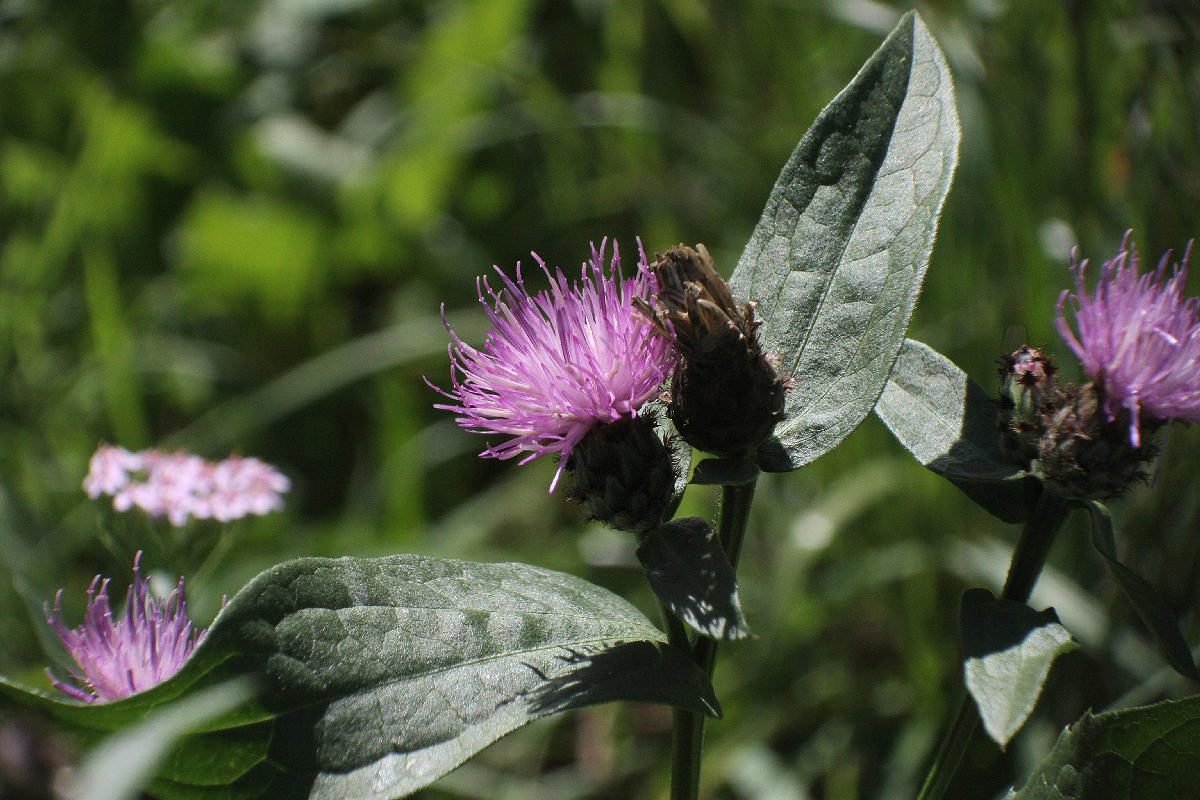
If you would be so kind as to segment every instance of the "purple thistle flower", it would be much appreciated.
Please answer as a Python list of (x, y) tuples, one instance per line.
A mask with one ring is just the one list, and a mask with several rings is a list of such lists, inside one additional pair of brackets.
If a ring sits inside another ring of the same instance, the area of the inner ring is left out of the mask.
[(526, 453), (520, 464), (550, 453), (559, 456), (559, 466), (549, 488), (553, 492), (574, 448), (594, 426), (636, 416), (639, 407), (655, 396), (678, 359), (670, 341), (659, 335), (634, 306), (634, 297), (648, 299), (656, 287), (640, 245), (637, 274), (628, 280), (621, 277), (619, 252), (616, 242), (607, 274), (603, 267), (606, 239), (583, 266), (580, 281), (569, 281), (560, 269), (552, 272), (540, 257), (533, 255), (551, 283), (550, 289), (531, 295), (525, 287), (518, 262), (515, 282), (497, 267), (503, 288), (496, 292), (484, 277), (477, 280), (478, 297), (493, 325), (481, 351), (463, 342), (449, 327), (452, 388), (448, 391), (429, 385), (454, 402), (434, 406), (458, 414), (457, 423), (470, 432), (511, 436), (503, 443), (488, 446), (480, 456), (507, 459)]
[[(1163, 257), (1156, 270), (1139, 275), (1138, 255), (1128, 231), (1117, 257), (1102, 266), (1098, 282), (1089, 295), (1084, 284), (1087, 261), (1079, 262), (1073, 250), (1071, 267), (1075, 275), (1076, 292), (1063, 291), (1058, 304), (1057, 327), (1096, 386), (1109, 422), (1124, 408), (1130, 413), (1130, 444), (1141, 447), (1141, 427), (1143, 420), (1168, 421), (1174, 419), (1200, 421), (1200, 297), (1184, 298), (1190, 243), (1182, 261), (1167, 274), (1170, 252)], [(1065, 320), (1063, 309), (1069, 296), (1078, 335)]]
[(181, 576), (177, 587), (164, 599), (152, 597), (146, 580), (140, 576), (140, 550), (133, 564), (134, 580), (127, 593), (125, 614), (114, 618), (108, 594), (109, 579), (96, 575), (87, 591), (88, 601), (83, 624), (72, 630), (62, 623), (61, 590), (56, 594), (53, 615), (47, 603), (44, 610), (48, 620), (79, 667), (79, 671), (67, 670), (78, 685), (58, 680), (47, 668), (47, 675), (54, 686), (74, 699), (90, 702), (109, 702), (148, 689), (175, 675), (207, 632), (195, 629), (187, 616), (184, 581)]

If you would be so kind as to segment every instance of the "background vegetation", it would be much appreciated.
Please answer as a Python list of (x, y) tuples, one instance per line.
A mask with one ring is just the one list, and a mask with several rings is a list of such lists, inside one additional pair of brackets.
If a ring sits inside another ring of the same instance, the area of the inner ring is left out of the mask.
[[(286, 513), (236, 526), (229, 555), (189, 586), (201, 622), (258, 570), (295, 555), (418, 552), (483, 560), (522, 560), (582, 574), (654, 610), (626, 537), (591, 526), (561, 495), (546, 497), (552, 463), (520, 467), (474, 457), (483, 442), (458, 430), (421, 377), (448, 382), (440, 304), (466, 339), (483, 336), (474, 276), (538, 254), (571, 270), (603, 236), (619, 238), (629, 259), (639, 235), (649, 251), (702, 240), (728, 275), (790, 150), (818, 111), (849, 79), (909, 4), (851, 0), (444, 0), (439, 3), (359, 0), (6, 0), (0, 4), (0, 544), (0, 671), (35, 683), (54, 654), (40, 609), (60, 586), (72, 621), (96, 570), (126, 581), (132, 552), (146, 540), (146, 521), (116, 517), (79, 488), (96, 445), (184, 447), (215, 459), (237, 451), (276, 463), (294, 479)], [(1051, 324), (1071, 245), (1099, 261), (1111, 257), (1130, 226), (1148, 260), (1200, 233), (1200, 12), (1190, 0), (942, 0), (919, 6), (955, 72), (965, 142), (912, 334), (949, 355), (991, 389), (995, 357), (1024, 340), (1059, 353), (1068, 373), (1076, 368)], [(705, 775), (712, 797), (843, 800), (910, 796), (960, 682), (955, 628), (959, 593), (970, 585), (999, 586), (1015, 534), (919, 467), (873, 417), (836, 452), (797, 473), (764, 480), (741, 572), (745, 608), (759, 639), (725, 647), (716, 682), (727, 718), (710, 726)], [(1032, 604), (1053, 605), (1084, 647), (1055, 665), (1045, 705), (1005, 755), (983, 743), (969, 757), (986, 778), (965, 780), (952, 796), (989, 799), (1021, 779), (1064, 724), (1090, 707), (1149, 700), (1187, 688), (1167, 676), (1088, 548), (1082, 525), (1067, 528)], [(669, 712), (656, 707), (602, 706), (536, 725), (502, 741), (422, 795), (431, 798), (620, 798), (665, 796)], [(1191, 642), (1200, 641), (1199, 430), (1172, 430), (1157, 483), (1117, 503), (1123, 556), (1170, 599)], [(24, 780), (11, 747), (0, 754), (0, 794)], [(708, 513), (713, 494), (692, 490), (690, 513)], [(25, 742), (27, 722), (9, 718), (0, 727)]]

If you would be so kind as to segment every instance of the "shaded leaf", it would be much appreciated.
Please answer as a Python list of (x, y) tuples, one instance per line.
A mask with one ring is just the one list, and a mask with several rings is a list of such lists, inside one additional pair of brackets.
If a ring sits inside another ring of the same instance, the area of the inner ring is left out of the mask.
[(1035, 707), (1054, 659), (1076, 646), (1067, 630), (1061, 624), (1052, 608), (1038, 613), (1022, 603), (996, 598), (985, 589), (970, 589), (962, 597), (960, 623), (963, 647), (965, 685), (977, 705), (985, 730), (1003, 748), (1021, 727)]
[(760, 451), (760, 466), (769, 471), (800, 467), (833, 448), (864, 419), (883, 389), (917, 299), (936, 230), (937, 221), (957, 159), (959, 129), (951, 76), (942, 54), (919, 16), (909, 13), (845, 89), (820, 114), (787, 161), (730, 282), (739, 297), (758, 302), (763, 350), (777, 358), (781, 375), (795, 380), (787, 395), (785, 417), (774, 432), (783, 448)]
[(711, 638), (728, 640), (744, 638), (750, 635), (741, 609), (734, 570), (716, 534), (706, 521), (697, 516), (670, 521), (648, 533), (642, 540), (637, 551), (651, 587), (665, 607), (698, 632)]
[(882, 421), (921, 464), (949, 480), (992, 514), (1005, 522), (1015, 523), (1027, 519), (1041, 492), (1041, 483), (1007, 461), (1002, 448), (995, 406), (990, 396), (953, 362), (926, 344), (906, 338), (875, 410)]
[[(184, 667), (172, 678), (148, 690), (117, 701), (102, 703), (90, 703), (73, 700), (58, 692), (25, 686), (0, 674), (0, 694), (9, 700), (40, 709), (84, 732), (109, 733), (138, 723), (155, 710), (187, 694), (233, 676), (242, 670), (229, 662), (235, 655), (226, 649), (214, 646), (206, 640), (197, 647)], [(201, 732), (219, 730), (271, 720), (275, 715), (253, 699), (232, 710), (204, 723), (197, 730)]]
[(1093, 544), (1103, 557), (1110, 571), (1123, 593), (1158, 644), (1161, 651), (1170, 665), (1182, 675), (1196, 681), (1200, 681), (1200, 677), (1187, 644), (1180, 630), (1178, 620), (1166, 603), (1153, 587), (1118, 560), (1111, 516), (1106, 507), (1097, 501), (1089, 501), (1086, 506), (1090, 514)]
[(692, 475), (691, 483), (698, 485), (745, 485), (753, 482), (758, 478), (760, 471), (758, 467), (752, 460), (724, 458), (707, 458), (698, 463)]
[[(141, 789), (157, 770), (172, 748), (194, 730), (249, 701), (254, 694), (253, 685), (246, 679), (235, 679), (187, 696), (186, 698), (157, 709), (141, 722), (107, 738), (91, 752), (78, 769), (74, 777), (76, 800), (120, 800), (141, 797)], [(196, 773), (197, 783), (214, 783), (214, 772), (218, 777), (226, 773), (216, 758)], [(249, 760), (235, 778), (261, 760), (266, 750), (266, 738), (260, 738), (261, 753), (248, 752)], [(233, 779), (215, 778), (217, 785), (229, 784)], [(235, 771), (240, 765), (233, 765)]]
[(1200, 783), (1197, 779), (1197, 766), (1200, 762), (1200, 695), (1180, 700), (1096, 715), (1088, 713), (1061, 733), (1053, 750), (1037, 768), (1019, 791), (1010, 793), (1009, 800), (1200, 800)]

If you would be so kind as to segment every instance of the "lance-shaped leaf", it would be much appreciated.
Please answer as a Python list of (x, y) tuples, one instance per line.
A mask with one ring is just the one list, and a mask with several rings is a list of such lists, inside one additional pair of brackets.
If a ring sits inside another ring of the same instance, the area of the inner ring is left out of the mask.
[(1093, 545), (1100, 552), (1116, 582), (1155, 640), (1169, 664), (1182, 675), (1196, 681), (1200, 681), (1200, 674), (1197, 670), (1189, 648), (1180, 630), (1177, 618), (1163, 599), (1151, 585), (1120, 562), (1117, 555), (1112, 518), (1107, 508), (1099, 501), (1089, 501), (1086, 505), (1090, 515)]
[(985, 730), (1003, 748), (1021, 727), (1035, 707), (1054, 658), (1076, 646), (1069, 633), (1060, 623), (1053, 609), (1037, 612), (1022, 603), (996, 598), (984, 589), (967, 590), (962, 599), (960, 617), (966, 687), (977, 705)]
[(202, 734), (186, 738), (166, 761), (152, 789), (162, 797), (399, 798), (435, 780), (496, 739), (536, 718), (589, 704), (621, 699), (674, 704), (703, 713), (720, 713), (707, 681), (685, 652), (666, 645), (666, 636), (623, 599), (573, 576), (519, 564), (486, 564), (400, 555), (377, 559), (302, 559), (277, 566), (257, 576), (227, 604), (180, 674), (150, 691), (110, 704), (81, 704), (0, 681), (0, 690), (84, 728), (110, 730), (131, 724), (147, 711), (221, 677), (241, 673), (256, 674), (263, 689), (258, 699), (205, 725)]
[(703, 518), (690, 517), (671, 521), (649, 532), (641, 541), (636, 554), (645, 568), (650, 586), (666, 608), (704, 636), (716, 639), (740, 639), (750, 635), (741, 608), (734, 570), (715, 532)]
[(921, 464), (949, 480), (991, 513), (1006, 522), (1020, 522), (1026, 520), (1041, 491), (1041, 483), (1007, 461), (1002, 449), (994, 403), (985, 391), (949, 359), (921, 342), (906, 338), (875, 409), (876, 413), (897, 438)]
[(1089, 713), (1061, 733), (1053, 750), (1018, 791), (1010, 793), (1008, 800), (1195, 800), (1200, 797), (1200, 783), (1197, 779), (1197, 766), (1200, 762), (1200, 695), (1184, 699), (1096, 715)]
[(783, 470), (801, 467), (834, 447), (864, 419), (881, 393), (911, 317), (927, 266), (941, 209), (955, 166), (960, 135), (951, 76), (942, 54), (920, 17), (910, 12), (849, 84), (821, 113), (788, 159), (730, 281), (739, 297), (758, 302), (763, 350), (777, 358), (780, 374), (795, 381), (786, 398), (786, 417), (775, 429), (777, 441), (759, 454), (764, 469)]

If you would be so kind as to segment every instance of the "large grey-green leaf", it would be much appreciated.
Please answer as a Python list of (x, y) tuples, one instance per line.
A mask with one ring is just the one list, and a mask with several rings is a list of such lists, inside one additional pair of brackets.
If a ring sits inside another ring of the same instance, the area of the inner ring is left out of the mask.
[(761, 451), (764, 469), (796, 469), (833, 448), (867, 416), (884, 386), (913, 311), (933, 243), (938, 218), (955, 167), (960, 134), (951, 76), (942, 54), (920, 17), (910, 12), (846, 88), (823, 110), (787, 161), (730, 282), (736, 294), (758, 303), (764, 349), (777, 358), (781, 374), (795, 380), (787, 396), (786, 416), (775, 431), (779, 444)]
[(623, 599), (573, 576), (520, 564), (482, 564), (407, 555), (378, 559), (304, 559), (269, 570), (245, 588), (218, 633), (261, 666), (274, 690), (268, 701), (297, 710), (279, 724), (271, 755), (295, 773), (312, 775), (311, 797), (391, 798), (404, 795), (431, 782), (498, 738), (533, 719), (590, 703), (624, 699), (674, 703), (700, 712), (715, 713), (715, 699), (686, 654), (666, 645), (664, 635)]
[(994, 515), (1007, 522), (1020, 522), (1027, 518), (1040, 492), (1040, 483), (1006, 460), (1001, 445), (994, 403), (985, 391), (950, 360), (926, 344), (906, 338), (875, 408), (876, 414), (921, 464), (952, 482)]
[(376, 559), (302, 559), (277, 566), (257, 576), (225, 606), (181, 674), (150, 691), (110, 704), (81, 704), (0, 680), (4, 695), (41, 707), (82, 728), (111, 731), (128, 725), (158, 706), (229, 674), (257, 674), (263, 689), (258, 698), (202, 726), (200, 734), (185, 738), (163, 765), (152, 791), (163, 797), (393, 798), (403, 796), (435, 780), (496, 739), (536, 718), (593, 703), (622, 700), (670, 703), (703, 713), (719, 714), (710, 686), (700, 670), (634, 607), (607, 591), (573, 576), (520, 564), (486, 564), (402, 555)]
[(1185, 699), (1097, 715), (1088, 713), (1061, 734), (1052, 752), (1037, 768), (1020, 790), (1009, 795), (1009, 800), (1200, 800), (1200, 695)]
[(1053, 609), (1037, 612), (1022, 603), (996, 598), (985, 589), (971, 589), (963, 595), (960, 617), (964, 662), (964, 682), (977, 706), (985, 729), (991, 738), (1003, 748), (1022, 726), (1036, 705), (1053, 661), (1061, 654), (1076, 646), (1067, 630), (1060, 623)]

